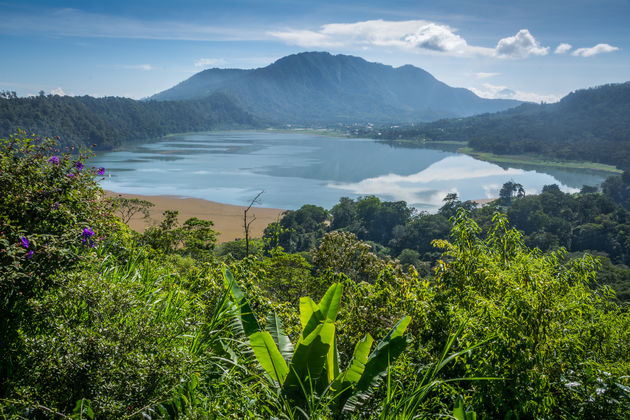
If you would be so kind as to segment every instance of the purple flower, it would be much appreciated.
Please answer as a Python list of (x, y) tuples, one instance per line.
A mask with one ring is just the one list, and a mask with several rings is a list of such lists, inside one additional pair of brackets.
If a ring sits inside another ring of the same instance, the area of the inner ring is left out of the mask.
[(78, 161), (77, 161), (75, 165), (78, 170), (82, 170), (84, 166), (82, 162)]
[(31, 259), (34, 253), (35, 252), (31, 250), (31, 251), (28, 252), (26, 257), (28, 258), (26, 259)]
[(94, 230), (93, 232), (92, 228), (84, 228), (82, 234), (83, 240), (82, 240), (84, 244), (88, 244), (91, 246), (93, 246), (93, 242), (90, 238), (95, 235)]
[(55, 202), (53, 205), (53, 210), (58, 210), (59, 208), (59, 203)]
[(72, 173), (69, 173), (66, 175), (70, 178), (74, 178), (75, 176), (76, 175)]
[(29, 240), (25, 237), (21, 237), (21, 241), (24, 248), (28, 248), (29, 246)]
[(59, 158), (57, 156), (53, 156), (49, 158), (49, 162), (54, 164), (56, 164), (54, 165), (59, 164)]
[(103, 167), (99, 167), (97, 171), (97, 174), (103, 176), (101, 175), (105, 175), (105, 168)]

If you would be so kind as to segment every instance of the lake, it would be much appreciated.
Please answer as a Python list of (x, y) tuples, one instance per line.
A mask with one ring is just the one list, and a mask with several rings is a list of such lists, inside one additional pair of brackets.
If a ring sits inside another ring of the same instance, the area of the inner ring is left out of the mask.
[(426, 147), (401, 147), (368, 139), (337, 138), (298, 133), (229, 131), (175, 135), (149, 143), (132, 145), (118, 151), (99, 153), (90, 161), (90, 165), (106, 167), (108, 175), (101, 183), (102, 188), (122, 193), (131, 193), (147, 195), (169, 195), (200, 198), (228, 204), (246, 205), (262, 190), (261, 207), (296, 209), (305, 204), (316, 204), (329, 209), (345, 196), (353, 198), (373, 194), (384, 200), (402, 200), (422, 211), (437, 211), (447, 193), (457, 193), (461, 200), (466, 200), (498, 197), (500, 188), (505, 182), (512, 181), (522, 184), (528, 194), (539, 193), (544, 185), (557, 184), (566, 192), (576, 192), (584, 185), (598, 185), (608, 176), (600, 172), (552, 168), (531, 169), (514, 167), (505, 168), (455, 152)]

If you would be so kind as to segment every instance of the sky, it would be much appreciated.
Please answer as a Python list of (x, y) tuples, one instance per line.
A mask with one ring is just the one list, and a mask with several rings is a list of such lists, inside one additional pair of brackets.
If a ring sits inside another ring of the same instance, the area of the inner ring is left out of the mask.
[(307, 51), (325, 51), (362, 57), (367, 60), (394, 66), (409, 64), (422, 68), (450, 86), (469, 88), (482, 97), (554, 102), (574, 90), (606, 84), (630, 81), (630, 0), (435, 0), (323, 0), (309, 1), (267, 0), (62, 0), (56, 1), (30, 0), (0, 1), (0, 90), (15, 91), (20, 97), (42, 92), (55, 94), (129, 97), (139, 99), (164, 90), (207, 68), (252, 68), (263, 67), (286, 55)]

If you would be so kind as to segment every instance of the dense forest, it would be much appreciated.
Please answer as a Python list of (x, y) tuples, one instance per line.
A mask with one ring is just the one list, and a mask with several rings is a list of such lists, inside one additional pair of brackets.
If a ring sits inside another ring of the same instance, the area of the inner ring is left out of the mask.
[(622, 84), (612, 84), (573, 92), (555, 104), (524, 104), (506, 111), (492, 114), (484, 114), (466, 118), (443, 120), (431, 123), (364, 130), (356, 130), (356, 134), (383, 139), (411, 139), (427, 141), (465, 141), (475, 150), (501, 154), (528, 154), (572, 160), (584, 160), (612, 164), (622, 168), (630, 167), (630, 149), (626, 146), (630, 138), (630, 81)]
[(449, 416), (461, 420), (475, 418), (625, 419), (630, 411), (630, 312), (619, 296), (602, 282), (600, 262), (582, 249), (593, 249), (618, 264), (626, 262), (629, 184), (627, 175), (607, 181), (600, 192), (586, 187), (581, 194), (568, 195), (549, 185), (540, 196), (527, 196), (517, 183), (504, 184), (500, 202), (478, 209), (450, 194), (437, 215), (416, 214), (403, 202), (383, 202), (374, 197), (343, 199), (329, 211), (312, 205), (288, 213), (259, 240), (231, 242), (217, 246), (212, 221), (193, 218), (180, 223), (176, 210), (167, 212), (163, 222), (141, 233), (133, 232), (119, 219), (143, 208), (142, 203), (105, 200), (97, 182), (108, 168), (89, 169), (88, 155), (59, 153), (54, 140), (21, 134), (0, 141), (0, 418), (333, 418), (380, 419)]
[(30, 133), (37, 133), (50, 136), (60, 134), (61, 146), (86, 146), (97, 145), (98, 150), (109, 150), (128, 141), (153, 139), (172, 133), (228, 128), (254, 127), (258, 122), (249, 114), (239, 108), (225, 95), (215, 94), (199, 100), (185, 101), (138, 101), (126, 98), (112, 97), (96, 98), (88, 96), (77, 97), (40, 94), (34, 97), (19, 98), (9, 92), (4, 92), (0, 97), (0, 136), (7, 137), (20, 129)]
[(500, 200), (478, 208), (475, 202), (461, 202), (455, 193), (444, 198), (444, 204), (436, 214), (418, 213), (404, 202), (384, 202), (373, 195), (356, 199), (343, 198), (329, 211), (318, 206), (306, 205), (296, 211), (287, 211), (281, 220), (269, 226), (265, 232), (266, 247), (281, 246), (287, 253), (306, 252), (318, 245), (326, 234), (332, 232), (348, 233), (369, 245), (371, 251), (380, 257), (396, 259), (405, 266), (412, 264), (422, 273), (427, 275), (441, 253), (432, 245), (434, 239), (448, 239), (451, 229), (450, 221), (461, 208), (470, 212), (470, 217), (487, 232), (490, 228), (492, 217), (498, 212), (505, 214), (511, 226), (519, 230), (526, 246), (548, 252), (564, 249), (572, 256), (588, 253), (598, 256), (604, 267), (599, 274), (600, 284), (609, 284), (616, 290), (619, 300), (630, 302), (630, 222), (630, 173), (626, 172), (621, 176), (611, 177), (602, 184), (602, 193), (595, 187), (584, 187), (580, 194), (563, 193), (557, 185), (547, 185), (539, 195), (526, 195), (521, 185), (509, 182), (502, 187)]

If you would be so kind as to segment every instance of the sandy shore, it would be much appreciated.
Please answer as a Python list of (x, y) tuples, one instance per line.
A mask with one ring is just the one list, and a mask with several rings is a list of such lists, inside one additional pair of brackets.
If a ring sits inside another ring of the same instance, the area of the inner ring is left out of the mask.
[[(180, 223), (192, 217), (213, 221), (215, 230), (219, 232), (218, 239), (219, 243), (225, 242), (244, 237), (243, 222), (243, 212), (247, 207), (223, 204), (196, 198), (184, 198), (173, 196), (148, 196), (133, 194), (121, 194), (106, 190), (106, 196), (111, 197), (122, 196), (128, 198), (136, 198), (149, 201), (156, 205), (150, 209), (150, 216), (148, 220), (139, 215), (134, 216), (128, 224), (132, 229), (141, 232), (148, 226), (159, 223), (163, 219), (162, 214), (165, 210), (178, 210)], [(266, 226), (278, 219), (284, 210), (279, 209), (253, 207), (248, 213), (248, 221), (253, 217), (257, 219), (251, 224), (250, 231), (251, 237), (261, 237)]]

